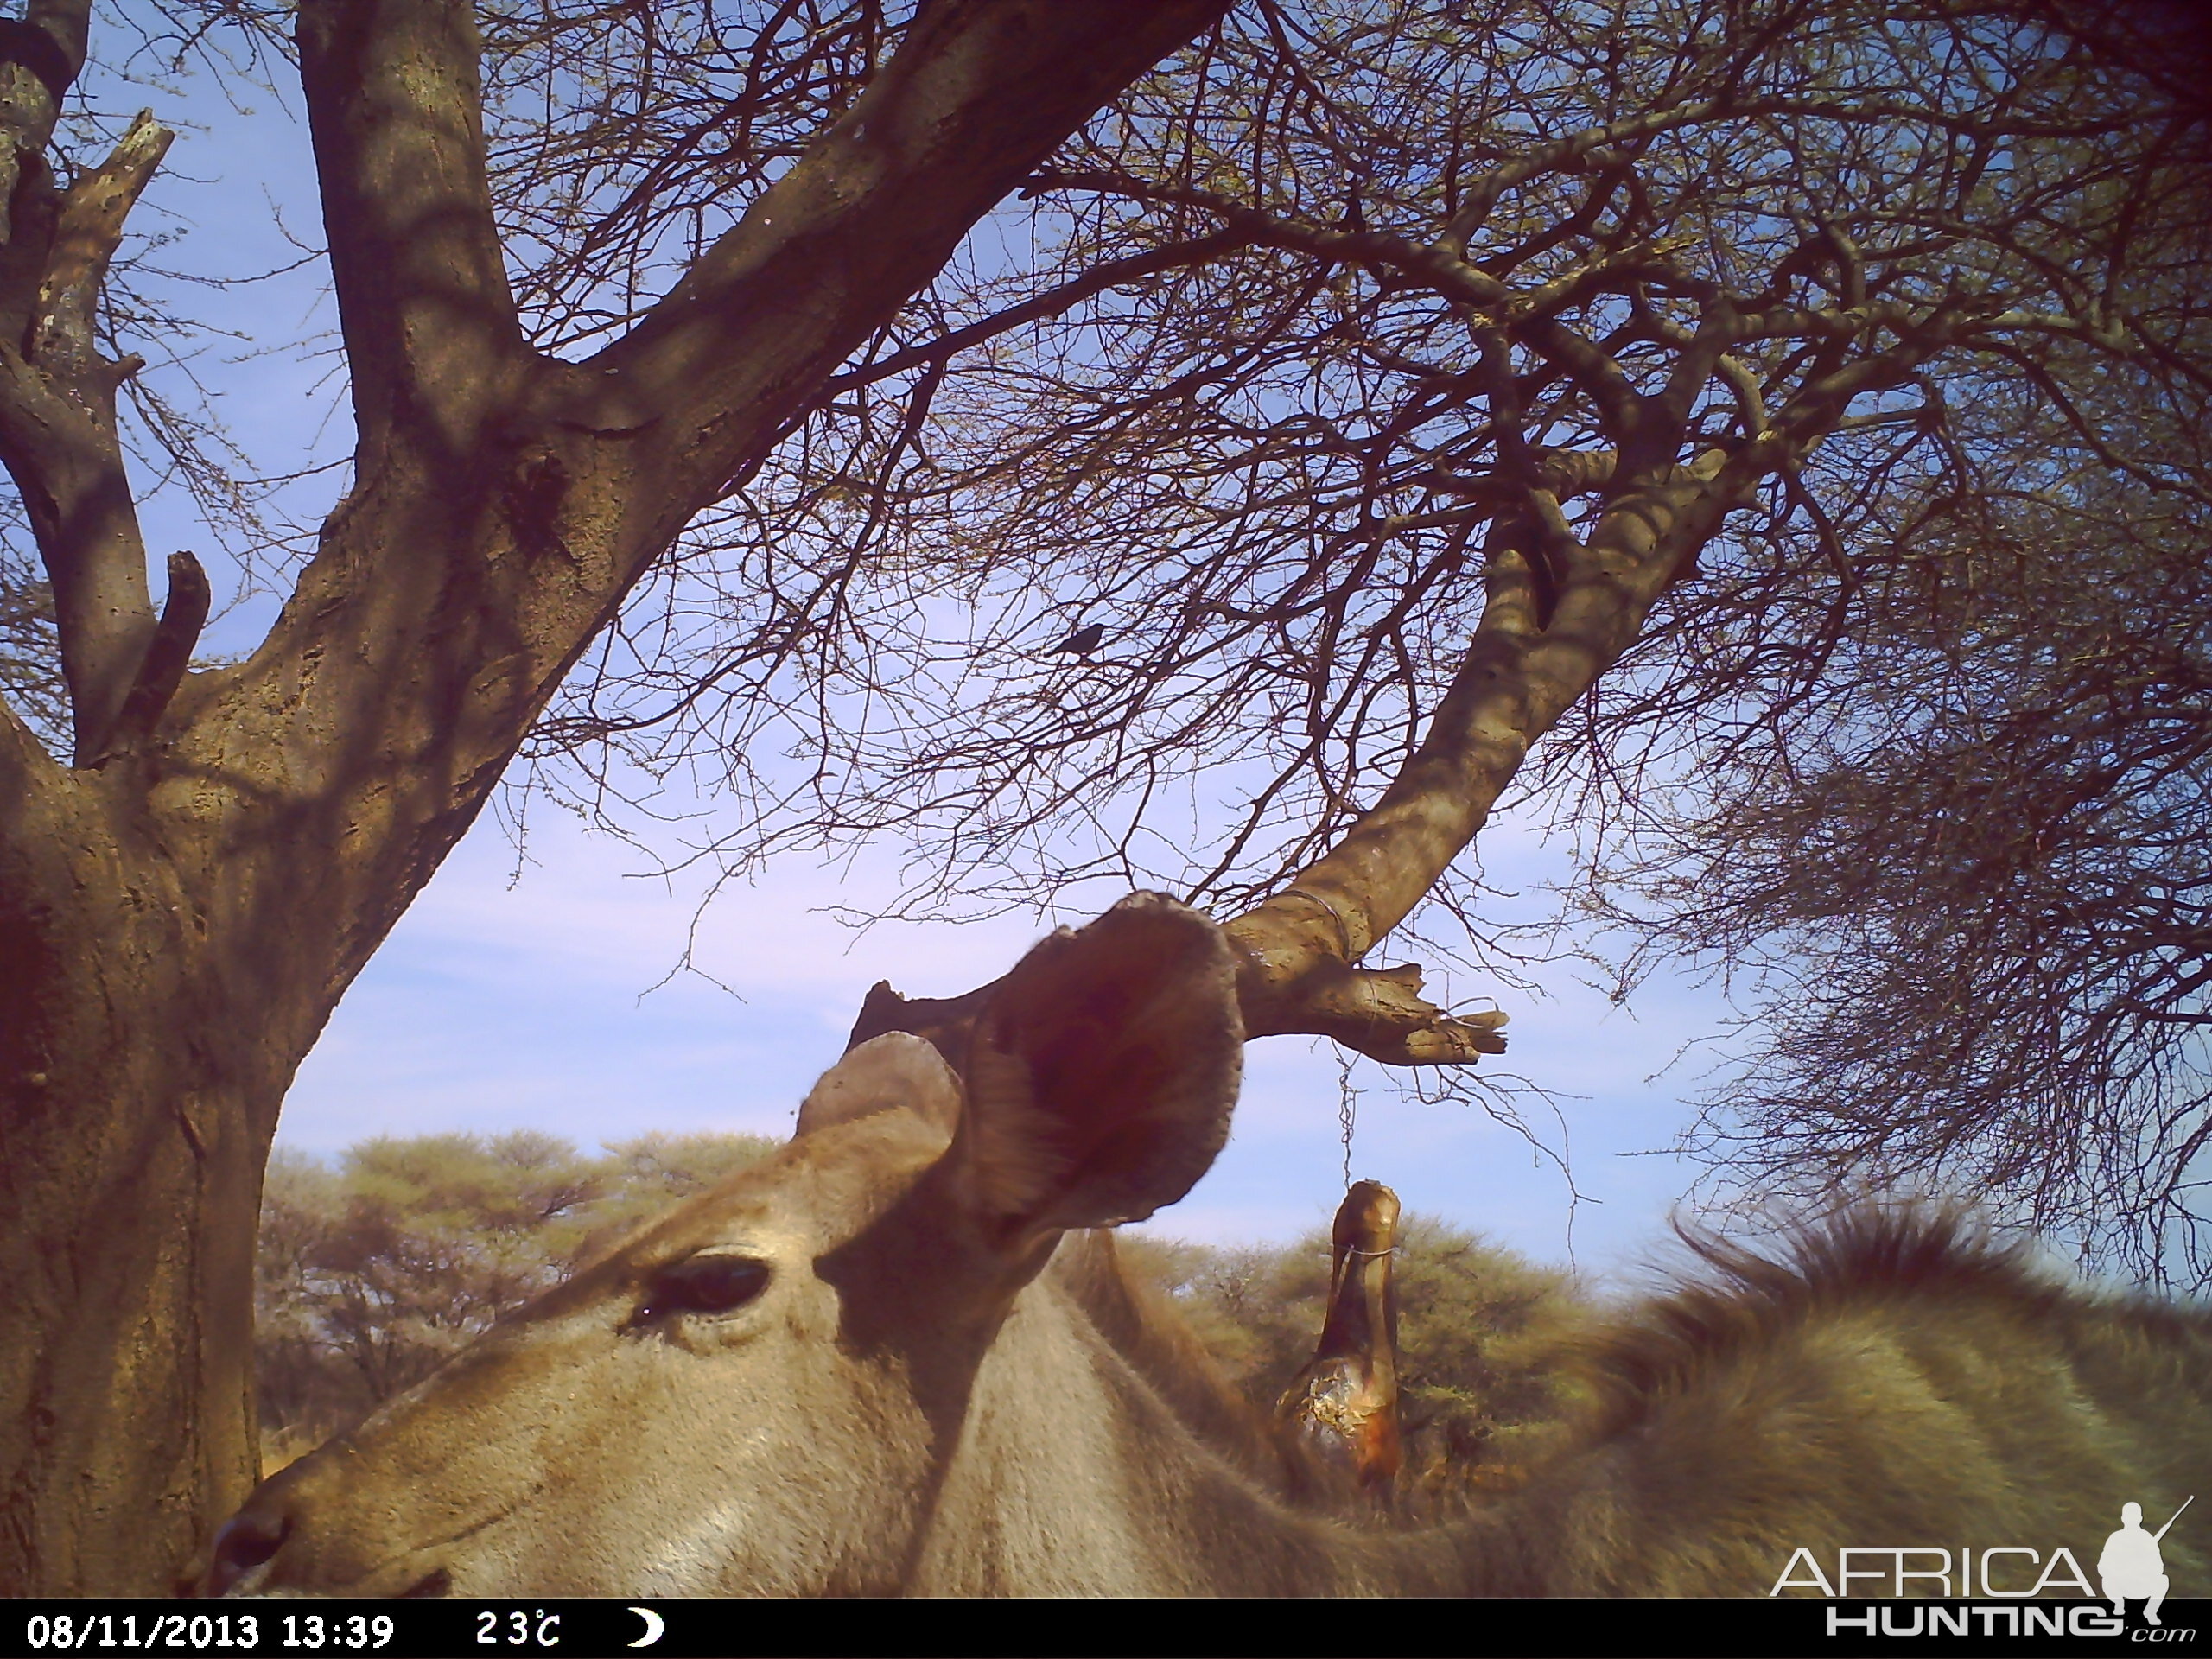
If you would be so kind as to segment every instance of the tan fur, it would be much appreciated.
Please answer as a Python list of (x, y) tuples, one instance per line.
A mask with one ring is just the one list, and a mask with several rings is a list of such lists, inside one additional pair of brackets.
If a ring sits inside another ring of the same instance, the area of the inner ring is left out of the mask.
[[(1058, 1236), (1063, 1218), (1172, 1202), (1203, 1167), (1235, 1087), (1233, 990), (1210, 925), (1162, 900), (1144, 900), (1052, 947), (1056, 1006), (1002, 1040), (1027, 1044), (1032, 1075), (1074, 1083), (967, 1101), (957, 1130), (940, 1109), (952, 1074), (918, 1039), (879, 1037), (817, 1091), (816, 1122), (778, 1154), (684, 1205), (531, 1308), (362, 1427), (267, 1481), (219, 1545), (208, 1586), (273, 1593), (652, 1596), (686, 1594), (1765, 1594), (1800, 1547), (1832, 1569), (1838, 1547), (2069, 1549), (2088, 1569), (2129, 1500), (2153, 1523), (2212, 1485), (2212, 1322), (2202, 1311), (2095, 1296), (2046, 1282), (1943, 1217), (1862, 1216), (1802, 1238), (1779, 1263), (1707, 1243), (1708, 1275), (1615, 1324), (1578, 1359), (1586, 1414), (1508, 1494), (1442, 1522), (1392, 1527), (1347, 1500), (1223, 1384), (1170, 1312), (1122, 1276), (1104, 1235)], [(1160, 1007), (1130, 985), (1178, 953), (1190, 966), (1173, 1015), (1207, 1052), (1190, 1076), (1114, 1025), (1115, 1009)], [(725, 1312), (668, 1312), (671, 1269), (734, 1254), (768, 1265), (765, 1290)], [(2176, 1596), (2206, 1594), (2211, 1527), (2182, 1523), (2164, 1546)], [(1100, 1078), (1127, 1077), (1143, 1096), (1126, 1123), (1100, 1107)]]
[[(2030, 1547), (2045, 1560), (2063, 1545), (2088, 1572), (2127, 1500), (2163, 1518), (2212, 1478), (2212, 1319), (2202, 1311), (2082, 1292), (2037, 1276), (2012, 1252), (1990, 1248), (1955, 1216), (1866, 1211), (1798, 1236), (1780, 1262), (1706, 1241), (1696, 1245), (1714, 1272), (1599, 1333), (1584, 1361), (1592, 1405), (1569, 1450), (1532, 1474), (1521, 1505), (1565, 1547), (1528, 1587), (1571, 1593), (1735, 1594), (1767, 1592), (1800, 1546), (1834, 1573), (1838, 1547), (1967, 1549)], [(2183, 1529), (2166, 1541), (2176, 1594), (2204, 1594), (2212, 1552)]]

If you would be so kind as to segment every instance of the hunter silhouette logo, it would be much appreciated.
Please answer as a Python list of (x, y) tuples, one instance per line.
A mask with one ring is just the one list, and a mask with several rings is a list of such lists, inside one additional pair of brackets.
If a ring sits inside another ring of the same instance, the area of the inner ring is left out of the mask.
[(2122, 1505), (2122, 1528), (2110, 1535), (2099, 1560), (2098, 1569), (2104, 1595), (2111, 1601), (2113, 1613), (2124, 1616), (2126, 1599), (2139, 1597), (2146, 1601), (2142, 1615), (2149, 1626), (2162, 1624), (2157, 1614), (2170, 1588), (2159, 1545), (2167, 1532), (2194, 1500), (2193, 1493), (2156, 1534), (2145, 1533), (2141, 1525), (2141, 1505), (2132, 1501)]
[[(2063, 1545), (2048, 1554), (2018, 1545), (1956, 1551), (1942, 1547), (1847, 1547), (1837, 1549), (1833, 1579), (1810, 1548), (1797, 1548), (1768, 1594), (1814, 1591), (1830, 1599), (1932, 1596), (1942, 1599), (2021, 1600), (2071, 1590), (2088, 1599), (2099, 1593), (2071, 1550)], [(2145, 1624), (2159, 1626), (2158, 1611), (2171, 1586), (2159, 1546), (2167, 1533), (2195, 1499), (2191, 1494), (2155, 1534), (2143, 1529), (2141, 1504), (2129, 1501), (2121, 1507), (2121, 1528), (2109, 1535), (2097, 1562), (2097, 1577), (2114, 1618), (2124, 1618), (2126, 1600), (2143, 1600)], [(2116, 1621), (2101, 1629), (2103, 1634), (2119, 1630)]]

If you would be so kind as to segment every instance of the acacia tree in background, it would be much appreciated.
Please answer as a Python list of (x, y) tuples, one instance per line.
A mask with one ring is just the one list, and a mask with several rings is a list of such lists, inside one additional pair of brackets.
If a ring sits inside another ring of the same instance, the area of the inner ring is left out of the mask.
[[(141, 365), (103, 334), (102, 278), (170, 135), (143, 118), (105, 156), (69, 153), (63, 104), (92, 48), (90, 0), (36, 0), (0, 41), (0, 446), (48, 580), (69, 722), (65, 753), (51, 753), (14, 707), (0, 707), (0, 1593), (157, 1592), (254, 1478), (250, 1291), (260, 1178), (286, 1085), (341, 993), (480, 809), (540, 708), (629, 589), (699, 512), (756, 465), (842, 361), (933, 274), (972, 224), (1130, 79), (1211, 22), (1211, 0), (949, 0), (902, 29), (874, 6), (759, 8), (746, 19), (654, 10), (531, 15), (495, 54), (494, 135), (563, 163), (494, 205), (475, 22), (454, 0), (310, 0), (297, 10), (297, 64), (314, 142), (357, 435), (352, 478), (265, 640), (238, 665), (188, 671), (209, 588), (192, 556), (176, 555), (157, 616), (117, 426), (117, 391)], [(715, 213), (692, 216), (690, 245), (627, 243), (631, 287), (568, 357), (541, 348), (569, 315), (561, 257), (529, 235), (533, 210), (587, 245), (684, 157), (639, 152), (633, 132), (597, 118), (607, 41), (644, 39), (649, 71), (679, 34), (689, 48), (643, 85), (710, 95)], [(257, 19), (251, 8), (211, 3), (179, 23)], [(515, 77), (535, 75), (540, 102), (516, 98)]]
[[(1883, 1175), (1961, 1182), (2048, 1223), (2096, 1213), (2142, 1268), (2165, 1265), (2204, 1140), (2202, 860), (2167, 851), (2202, 813), (2208, 364), (2205, 119), (2171, 61), (2109, 9), (1711, 0), (1560, 6), (1399, 3), (1243, 6), (1192, 67), (1154, 79), (1026, 185), (1030, 216), (998, 238), (1047, 251), (1043, 272), (978, 254), (908, 306), (717, 520), (702, 524), (553, 708), (532, 752), (580, 762), (594, 803), (639, 767), (723, 761), (749, 810), (719, 851), (738, 863), (788, 844), (895, 831), (934, 851), (913, 906), (1030, 902), (1085, 875), (1170, 887), (1225, 912), (1253, 963), (1252, 1029), (1320, 1029), (1385, 1061), (1469, 1058), (1488, 1033), (1433, 1016), (1414, 976), (1348, 970), (1432, 894), (1487, 940), (1467, 849), (1510, 782), (1546, 792), (1591, 840), (1602, 891), (1644, 872), (1662, 938), (1740, 956), (1762, 940), (1825, 950), (1824, 978), (1773, 1002), (1784, 1057), (1822, 1020), (1833, 1046), (1783, 1084), (1763, 1073), (1721, 1108), (1757, 1177), (1836, 1194)], [(1192, 780), (1211, 771), (1232, 809), (1225, 834), (1194, 830)], [(2059, 853), (2058, 825), (2091, 820), (2103, 877)], [(772, 736), (806, 757), (797, 783), (760, 763)], [(957, 1017), (887, 1003), (860, 1029)], [(2020, 911), (2012, 868), (2067, 896)], [(1297, 1017), (1276, 1021), (1268, 985), (1298, 987)], [(1892, 930), (1920, 951), (1869, 953)]]
[[(1732, 963), (1756, 976), (1747, 1066), (1709, 1103), (1694, 1138), (1717, 1162), (1718, 1197), (1919, 1185), (1997, 1194), (2037, 1229), (2073, 1238), (2094, 1258), (2144, 1276), (2201, 1285), (2212, 1279), (2212, 574), (2204, 534), (2205, 474), (2181, 493), (2130, 497), (2093, 473), (2055, 500), (1993, 490), (1914, 529), (1905, 556), (1866, 561), (1863, 650), (1838, 655), (1821, 694), (1781, 710), (1717, 752), (1694, 785), (1645, 800), (1634, 849), (1589, 893), (1600, 916), (1641, 936), (1623, 969), (1630, 982), (1675, 961)], [(2166, 434), (2177, 464), (2195, 442)]]

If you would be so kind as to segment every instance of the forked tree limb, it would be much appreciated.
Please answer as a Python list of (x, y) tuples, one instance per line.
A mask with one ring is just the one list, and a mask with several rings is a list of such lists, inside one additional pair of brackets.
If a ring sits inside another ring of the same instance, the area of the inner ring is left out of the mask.
[(104, 164), (83, 175), (50, 211), (51, 232), (41, 248), (12, 247), (7, 277), (14, 291), (0, 296), (0, 310), (22, 321), (22, 336), (0, 340), (0, 454), (17, 486), (53, 589), (64, 675), (72, 706), (77, 766), (89, 766), (105, 752), (156, 627), (138, 522), (117, 429), (114, 402), (119, 385), (141, 365), (138, 359), (109, 361), (98, 350), (96, 327), (100, 290), (128, 214), (162, 158), (173, 135), (142, 112)]
[(232, 775), (235, 722), (301, 734), (274, 776), (255, 775), (235, 798), (265, 803), (272, 791), (348, 845), (348, 861), (315, 894), (341, 985), (480, 809), (543, 704), (640, 577), (740, 471), (758, 462), (789, 417), (930, 278), (973, 223), (1126, 84), (1219, 15), (1226, 0), (954, 0), (925, 8), (866, 91), (625, 337), (585, 363), (540, 356), (520, 336), (485, 208), (478, 88), (464, 0), (306, 0), (299, 31), (341, 315), (361, 417), (353, 481), (262, 647), (232, 671), (187, 681), (163, 727), (179, 764)]
[(486, 168), (478, 33), (470, 5), (453, 0), (305, 0), (296, 29), (360, 446), (358, 471), (372, 474), (397, 423), (410, 426), (410, 437), (457, 467), (509, 406), (537, 362), (526, 348), (506, 272)]
[[(307, 0), (299, 22), (302, 63), (360, 430), (353, 490), (300, 580), (299, 597), (238, 682), (241, 696), (270, 699), (334, 731), (363, 719), (361, 693), (396, 727), (435, 727), (454, 796), (436, 809), (442, 824), (467, 821), (544, 701), (631, 588), (702, 508), (721, 498), (841, 364), (934, 273), (973, 223), (1127, 82), (1217, 16), (1226, 0), (955, 0), (925, 8), (867, 89), (621, 338), (582, 364), (536, 354), (520, 334), (485, 186), (475, 35), (461, 0)], [(402, 791), (353, 779), (380, 814)], [(327, 669), (339, 658), (364, 666), (363, 683)], [(313, 790), (328, 780), (312, 765), (289, 781)], [(464, 587), (475, 596), (441, 609), (442, 598)]]

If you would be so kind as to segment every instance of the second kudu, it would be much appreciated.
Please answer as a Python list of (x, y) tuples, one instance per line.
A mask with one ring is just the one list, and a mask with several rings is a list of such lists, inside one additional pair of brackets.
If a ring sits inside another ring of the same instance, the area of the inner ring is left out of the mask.
[[(664, 1218), (516, 1316), (411, 1394), (264, 1484), (219, 1538), (204, 1588), (281, 1593), (520, 1595), (870, 1594), (1766, 1594), (1801, 1548), (1831, 1567), (1840, 1546), (1970, 1553), (2031, 1550), (2090, 1563), (2127, 1502), (2161, 1516), (2212, 1484), (2212, 1325), (2202, 1313), (2090, 1295), (2048, 1282), (1941, 1224), (1852, 1223), (1800, 1239), (1790, 1266), (1730, 1255), (1719, 1281), (1657, 1300), (1587, 1356), (1587, 1421), (1508, 1492), (1440, 1522), (1394, 1523), (1306, 1468), (1294, 1433), (1230, 1395), (1171, 1312), (1122, 1277), (1105, 1228), (1182, 1198), (1225, 1141), (1242, 1050), (1232, 954), (1211, 922), (1166, 899), (1139, 896), (1080, 932), (1046, 939), (998, 987), (957, 1070), (918, 1037), (887, 1034), (853, 1048), (808, 1096), (789, 1146)], [(2163, 1543), (2175, 1595), (2207, 1592), (2207, 1552), (2183, 1525)]]

